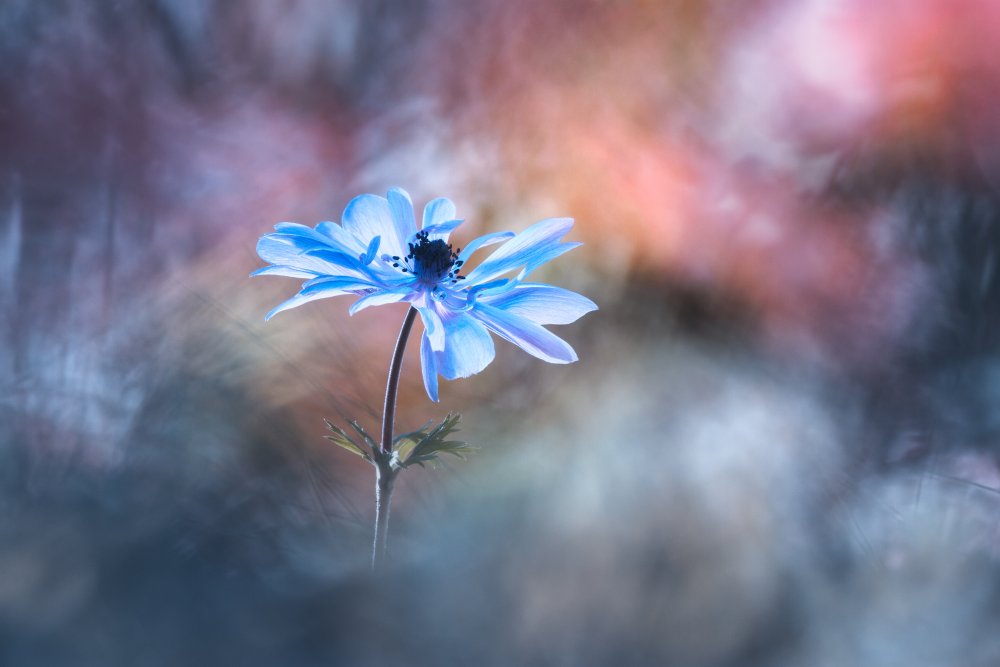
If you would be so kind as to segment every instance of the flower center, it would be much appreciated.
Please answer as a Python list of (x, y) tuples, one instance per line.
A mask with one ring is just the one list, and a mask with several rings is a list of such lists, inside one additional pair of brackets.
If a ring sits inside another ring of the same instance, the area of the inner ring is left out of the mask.
[(402, 258), (396, 256), (392, 256), (393, 266), (399, 268), (405, 273), (412, 273), (421, 281), (427, 284), (434, 285), (446, 280), (454, 283), (465, 278), (457, 274), (464, 262), (457, 259), (459, 251), (454, 251), (451, 245), (440, 239), (430, 240), (426, 231), (420, 231), (415, 238), (415, 242), (408, 244), (409, 254)]

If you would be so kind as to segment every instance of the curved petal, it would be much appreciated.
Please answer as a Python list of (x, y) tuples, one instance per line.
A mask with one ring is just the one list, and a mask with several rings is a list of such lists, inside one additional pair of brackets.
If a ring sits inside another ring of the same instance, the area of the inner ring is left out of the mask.
[(281, 232), (273, 232), (262, 236), (258, 241), (257, 246), (258, 254), (266, 261), (273, 261), (269, 258), (261, 255), (262, 250), (266, 252), (269, 251), (300, 254), (313, 250), (325, 249), (336, 252), (342, 250), (318, 235), (314, 237), (295, 233)]
[(457, 215), (457, 211), (453, 202), (446, 198), (436, 198), (425, 205), (423, 212), (422, 225), (422, 229), (427, 229), (430, 227), (455, 219)]
[(491, 335), (481, 323), (465, 314), (443, 318), (446, 342), (444, 350), (435, 353), (438, 372), (448, 380), (467, 377), (481, 371), (494, 359), (495, 350)]
[(391, 290), (379, 290), (364, 296), (353, 303), (349, 310), (349, 314), (352, 315), (368, 307), (373, 306), (382, 305), (404, 301), (412, 291), (408, 288), (398, 288)]
[(421, 305), (415, 305), (421, 317), (425, 330), (425, 334), (428, 338), (434, 351), (440, 351), (444, 349), (445, 345), (445, 329), (440, 317), (433, 308)]
[(464, 263), (475, 252), (481, 248), (508, 240), (516, 237), (513, 232), (506, 231), (504, 232), (494, 232), (477, 238), (470, 242), (468, 246), (460, 252), (458, 259)]
[(454, 310), (468, 311), (474, 307), (481, 293), (488, 293), (493, 294), (508, 291), (513, 288), (509, 279), (498, 279), (489, 282), (476, 285), (464, 291), (464, 295), (465, 299), (464, 304), (451, 308)]
[(319, 292), (333, 290), (340, 290), (343, 292), (351, 292), (357, 290), (364, 290), (372, 288), (378, 288), (373, 283), (350, 276), (319, 276), (303, 284), (300, 294), (305, 295), (309, 295)]
[(517, 235), (498, 249), (488, 258), (468, 275), (469, 284), (485, 281), (522, 266), (531, 270), (580, 244), (560, 244), (559, 240), (573, 227), (573, 218), (553, 218), (538, 222)]
[(314, 272), (296, 269), (291, 267), (277, 265), (279, 266), (266, 266), (251, 272), (250, 277), (265, 275), (275, 275), (299, 278), (310, 279), (318, 275)]
[(277, 233), (263, 235), (258, 241), (256, 248), (258, 256), (264, 261), (276, 266), (282, 266), (316, 275), (323, 274), (335, 275), (345, 273), (342, 269), (348, 266), (336, 260), (342, 253), (333, 247), (303, 236)]
[(319, 223), (316, 227), (316, 232), (330, 238), (337, 244), (343, 247), (345, 253), (356, 255), (363, 251), (365, 247), (364, 243), (338, 224), (330, 221), (325, 221)]
[[(275, 225), (275, 230), (282, 235), (296, 236), (313, 241), (324, 246), (331, 247), (336, 250), (350, 254), (357, 254), (358, 241), (352, 235), (332, 223), (321, 223), (314, 229), (298, 223), (288, 222), (283, 222)], [(324, 225), (335, 227), (335, 231), (324, 227)]]
[(534, 269), (583, 244), (579, 242), (568, 242), (564, 243), (552, 243), (532, 249), (521, 256), (509, 258), (493, 266), (488, 267), (481, 272), (482, 265), (476, 269), (477, 275), (468, 275), (469, 284), (476, 284), (493, 279), (497, 276), (515, 270), (519, 267), (522, 267), (516, 280), (521, 281)]
[(449, 234), (465, 221), (461, 219), (453, 219), (429, 226), (425, 227), (423, 231), (427, 232), (429, 240), (435, 240), (439, 239), (447, 241)]
[(363, 253), (373, 237), (380, 236), (383, 250), (392, 255), (399, 255), (409, 235), (400, 237), (389, 200), (375, 195), (365, 194), (356, 197), (349, 202), (343, 214), (343, 228), (355, 236), (361, 244)]
[(300, 292), (291, 298), (280, 304), (266, 314), (264, 320), (269, 321), (272, 317), (280, 312), (294, 308), (306, 303), (323, 298), (338, 296), (349, 293), (345, 290), (331, 289), (323, 291), (319, 291), (306, 295)]
[(322, 272), (329, 275), (351, 275), (369, 279), (372, 275), (367, 266), (362, 263), (364, 257), (360, 258), (327, 248), (321, 248), (307, 251), (302, 255), (321, 260), (331, 267), (328, 271)]
[(387, 196), (396, 237), (399, 241), (398, 249), (394, 249), (388, 254), (404, 254), (400, 252), (406, 247), (406, 242), (417, 232), (413, 206), (409, 194), (401, 188), (393, 187), (388, 191)]
[(515, 344), (530, 354), (547, 362), (564, 364), (576, 361), (578, 357), (570, 345), (538, 324), (522, 316), (480, 303), (470, 313), (496, 334)]
[(597, 305), (589, 299), (577, 293), (558, 287), (542, 284), (521, 284), (512, 289), (495, 295), (484, 295), (479, 298), (480, 302), (526, 318), (540, 325), (551, 324), (568, 324), (575, 321), (584, 314), (598, 309)]
[(430, 399), (435, 402), (438, 402), (438, 384), (437, 373), (434, 355), (426, 330), (421, 339), (421, 357), (422, 373), (425, 389)]
[(358, 258), (363, 265), (371, 264), (377, 254), (381, 241), (381, 236), (375, 236), (368, 245), (364, 254)]

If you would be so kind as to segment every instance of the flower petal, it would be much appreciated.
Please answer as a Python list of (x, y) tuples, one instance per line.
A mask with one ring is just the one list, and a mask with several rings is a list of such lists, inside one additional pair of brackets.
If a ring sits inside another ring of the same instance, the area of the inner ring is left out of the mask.
[(275, 229), (279, 234), (296, 236), (314, 241), (319, 244), (350, 254), (357, 254), (358, 241), (349, 233), (332, 223), (321, 223), (314, 229), (298, 223), (288, 222), (283, 222), (275, 225)]
[(430, 399), (435, 402), (438, 402), (438, 383), (436, 365), (434, 355), (426, 330), (421, 339), (421, 354), (422, 372), (425, 389)]
[(475, 306), (480, 294), (485, 293), (494, 294), (507, 291), (513, 288), (509, 279), (499, 279), (477, 285), (463, 291), (465, 299), (465, 303), (452, 309), (466, 311), (471, 310)]
[[(265, 250), (278, 244), (284, 247), (284, 251), (300, 253), (316, 249), (328, 249), (336, 251), (340, 249), (334, 247), (330, 241), (319, 235), (311, 236), (283, 231), (279, 231), (263, 235), (258, 241), (258, 255), (263, 241), (267, 241), (264, 245)], [(267, 258), (262, 257), (266, 261), (271, 261)]]
[(540, 325), (551, 324), (568, 324), (575, 321), (584, 314), (598, 309), (597, 305), (590, 299), (571, 291), (548, 284), (519, 284), (513, 289), (494, 295), (484, 295), (479, 298), (481, 303), (527, 318)]
[(486, 260), (468, 275), (469, 284), (487, 281), (511, 270), (524, 266), (530, 270), (575, 247), (575, 244), (560, 244), (559, 240), (569, 231), (573, 224), (573, 218), (553, 218), (538, 222), (520, 233), (499, 248)]
[(314, 239), (299, 235), (282, 233), (272, 233), (262, 236), (258, 241), (256, 250), (261, 259), (270, 264), (287, 267), (314, 275), (323, 274), (338, 274), (343, 272), (338, 267), (342, 264), (329, 262), (329, 258), (316, 257), (311, 253), (329, 253), (334, 256), (341, 254), (339, 250)]
[(483, 370), (495, 357), (495, 348), (490, 334), (481, 323), (465, 314), (443, 318), (446, 342), (444, 350), (435, 353), (438, 372), (448, 380), (470, 376)]
[(364, 243), (337, 223), (328, 221), (324, 221), (319, 223), (316, 227), (316, 232), (332, 239), (337, 245), (341, 246), (346, 253), (356, 255), (363, 251), (365, 247)]
[(381, 236), (375, 236), (368, 245), (365, 253), (359, 257), (359, 261), (364, 265), (371, 264), (377, 254), (381, 241)]
[(478, 249), (514, 238), (515, 234), (506, 230), (505, 232), (494, 232), (477, 238), (470, 242), (468, 246), (462, 250), (457, 259), (465, 262)]
[(369, 281), (364, 280), (351, 276), (319, 276), (303, 284), (300, 294), (305, 295), (310, 295), (317, 292), (333, 290), (339, 290), (342, 292), (347, 292), (357, 290), (363, 290), (378, 287)]
[(318, 275), (314, 272), (301, 270), (286, 266), (274, 265), (261, 268), (251, 272), (250, 276), (253, 277), (263, 275), (275, 275), (299, 278), (310, 279)]
[(362, 253), (374, 237), (380, 236), (383, 250), (392, 255), (399, 255), (409, 235), (401, 237), (389, 201), (376, 195), (366, 194), (355, 197), (348, 203), (343, 215), (343, 228), (355, 236), (362, 245)]
[(413, 291), (408, 287), (389, 290), (379, 290), (364, 296), (356, 301), (349, 309), (349, 314), (353, 315), (361, 310), (371, 306), (383, 305), (403, 301)]
[(551, 363), (570, 363), (576, 361), (578, 357), (570, 345), (538, 324), (524, 317), (479, 302), (470, 314), (478, 319), (493, 332), (520, 347), (525, 351), (538, 358)]
[(300, 292), (291, 298), (280, 304), (266, 314), (264, 320), (269, 321), (272, 317), (280, 312), (294, 308), (309, 302), (323, 298), (338, 296), (349, 293), (345, 290), (329, 289), (324, 291), (319, 291), (306, 295)]
[(373, 278), (371, 271), (366, 266), (362, 264), (358, 257), (325, 248), (321, 248), (304, 252), (302, 257), (314, 258), (322, 262), (321, 266), (326, 268), (319, 274), (330, 276), (350, 276), (368, 280)]
[(444, 222), (454, 220), (457, 215), (456, 207), (452, 201), (446, 198), (436, 198), (425, 205), (423, 212), (422, 229), (426, 229)]
[(406, 242), (417, 232), (413, 206), (409, 194), (401, 188), (393, 187), (388, 191), (387, 196), (396, 235), (399, 241), (398, 249), (392, 250), (388, 253), (392, 255), (399, 254), (406, 246)]
[(415, 305), (421, 317), (425, 330), (425, 334), (430, 340), (431, 346), (434, 351), (440, 351), (444, 349), (445, 345), (445, 329), (440, 317), (433, 308), (421, 305)]
[(454, 219), (423, 228), (423, 232), (427, 232), (429, 240), (435, 240), (439, 239), (447, 241), (449, 234), (465, 221), (461, 219)]

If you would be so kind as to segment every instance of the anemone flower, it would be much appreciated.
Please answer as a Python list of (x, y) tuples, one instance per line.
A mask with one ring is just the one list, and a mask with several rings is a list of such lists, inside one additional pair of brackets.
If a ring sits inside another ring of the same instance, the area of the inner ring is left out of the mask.
[[(592, 301), (576, 293), (546, 284), (524, 282), (529, 272), (580, 244), (560, 241), (574, 224), (571, 218), (543, 219), (520, 233), (500, 232), (483, 235), (457, 251), (448, 241), (449, 234), (462, 223), (451, 200), (439, 197), (425, 205), (421, 228), (418, 232), (410, 196), (401, 188), (391, 188), (385, 198), (365, 193), (353, 199), (344, 210), (342, 225), (323, 221), (314, 228), (286, 221), (275, 226), (276, 231), (262, 236), (256, 246), (259, 257), (270, 264), (251, 275), (278, 275), (306, 279), (298, 293), (269, 312), (266, 318), (314, 300), (341, 295), (360, 296), (350, 307), (351, 315), (369, 306), (407, 302), (420, 314), (424, 327), (421, 343), (422, 378), (430, 399), (438, 401), (438, 374), (449, 380), (480, 373), (495, 357), (490, 331), (549, 363), (570, 363), (578, 359), (571, 346), (542, 325), (567, 324), (598, 308)], [(467, 271), (467, 262), (479, 249), (497, 244), (503, 244), (473, 269)]]

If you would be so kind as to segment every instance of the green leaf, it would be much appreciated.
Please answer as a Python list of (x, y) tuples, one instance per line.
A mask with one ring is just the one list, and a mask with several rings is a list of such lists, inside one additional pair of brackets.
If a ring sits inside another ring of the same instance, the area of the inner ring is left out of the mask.
[(364, 440), (373, 451), (377, 446), (375, 441), (356, 420), (352, 420), (348, 422), (354, 429)]
[(433, 421), (429, 421), (420, 428), (420, 429), (396, 436), (393, 441), (393, 459), (395, 462), (406, 461), (411, 454), (415, 446), (422, 440), (427, 437), (429, 428), (433, 423)]
[(428, 430), (429, 424), (425, 425), (422, 429), (402, 435), (395, 439), (394, 444), (393, 465), (399, 468), (405, 468), (415, 464), (422, 467), (426, 464), (438, 459), (440, 454), (447, 453), (464, 459), (465, 455), (474, 451), (473, 447), (462, 441), (449, 439), (450, 435), (458, 430), (457, 426), (461, 418), (459, 414), (450, 413), (440, 424), (432, 429)]
[(400, 441), (409, 440), (415, 443), (427, 436), (429, 427), (433, 424), (433, 420), (430, 420), (418, 429), (410, 432), (398, 435), (393, 439), (395, 449)]
[(371, 462), (373, 458), (343, 430), (324, 418), (327, 428), (334, 433), (323, 437), (338, 446)]

